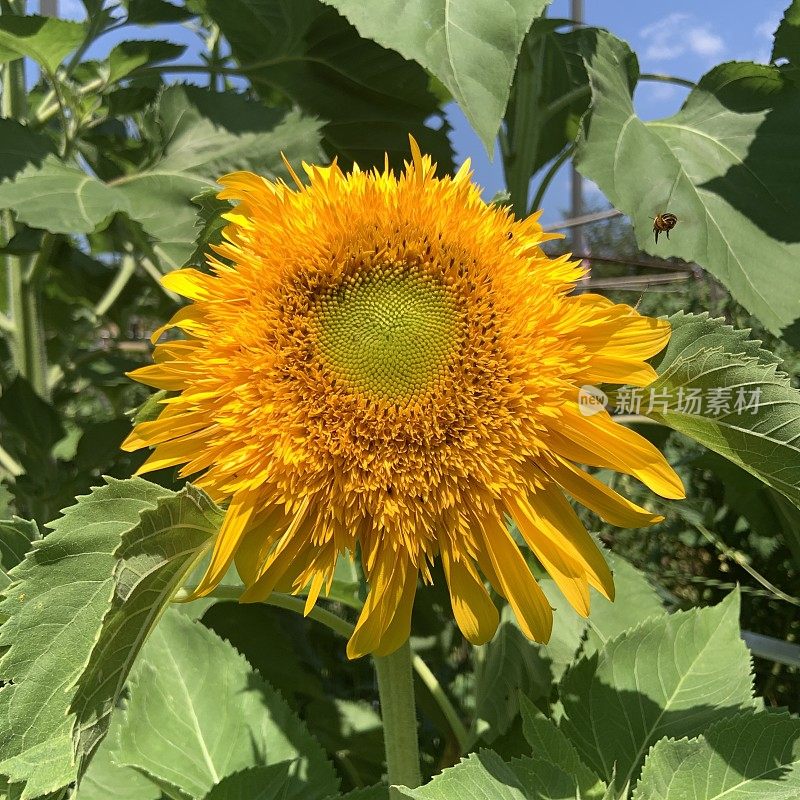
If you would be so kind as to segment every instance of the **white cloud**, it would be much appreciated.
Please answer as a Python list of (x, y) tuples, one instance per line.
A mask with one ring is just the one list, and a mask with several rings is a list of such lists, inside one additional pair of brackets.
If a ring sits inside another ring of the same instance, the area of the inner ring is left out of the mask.
[(723, 40), (717, 35), (712, 33), (705, 28), (696, 28), (690, 30), (688, 34), (689, 49), (698, 55), (707, 56), (717, 56), (723, 51), (725, 46)]
[(771, 13), (768, 17), (757, 26), (755, 30), (757, 36), (763, 39), (772, 40), (775, 32), (781, 20), (782, 16), (780, 12), (776, 11)]
[(685, 54), (691, 54), (705, 58), (714, 58), (720, 55), (725, 49), (723, 38), (712, 32), (706, 24), (692, 24), (693, 16), (683, 13), (673, 13), (640, 30), (640, 36), (647, 44), (644, 54), (645, 58), (654, 61), (662, 61), (673, 60)]

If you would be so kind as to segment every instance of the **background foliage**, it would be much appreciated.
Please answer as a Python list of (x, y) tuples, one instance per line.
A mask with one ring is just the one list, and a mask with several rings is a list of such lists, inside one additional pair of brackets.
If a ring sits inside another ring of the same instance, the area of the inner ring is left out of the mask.
[[(218, 175), (240, 168), (285, 178), (284, 162), (319, 161), (402, 167), (410, 132), (446, 173), (455, 167), (442, 104), (455, 99), (488, 149), (499, 139), (509, 203), (520, 217), (535, 210), (558, 166), (570, 158), (619, 211), (553, 247), (589, 257), (594, 271), (584, 287), (671, 317), (675, 334), (656, 361), (658, 390), (759, 388), (758, 414), (690, 415), (674, 403), (626, 419), (665, 450), (689, 489), (687, 502), (662, 504), (625, 476), (596, 475), (667, 518), (648, 532), (616, 530), (584, 511), (586, 522), (611, 549), (619, 602), (593, 597), (589, 622), (574, 615), (546, 576), (541, 582), (556, 611), (553, 639), (544, 647), (526, 641), (506, 608), (496, 637), (481, 649), (468, 647), (453, 625), (442, 579), (418, 592), (412, 630), (425, 785), (401, 796), (431, 800), (487, 796), (503, 800), (789, 798), (800, 795), (797, 615), (800, 593), (800, 398), (798, 394), (800, 114), (800, 2), (793, 0), (776, 32), (771, 65), (732, 61), (710, 69), (672, 118), (646, 122), (636, 117), (632, 96), (641, 76), (634, 52), (611, 32), (546, 17), (546, 2), (346, 0), (129, 0), (121, 4), (87, 0), (83, 24), (27, 14), (22, 0), (0, 0), (0, 259), (5, 274), (0, 286), (0, 518), (0, 795), (8, 798), (310, 800), (385, 798), (383, 736), (374, 675), (368, 661), (346, 662), (343, 644), (362, 601), (358, 578), (344, 562), (327, 604), (303, 621), (302, 600), (276, 595), (266, 604), (239, 607), (235, 572), (209, 600), (171, 605), (171, 598), (196, 580), (198, 554), (217, 530), (222, 513), (205, 495), (163, 470), (150, 482), (128, 478), (145, 456), (118, 451), (136, 408), (145, 416), (153, 402), (123, 374), (149, 359), (148, 335), (177, 305), (158, 277), (187, 263), (202, 267), (202, 253), (219, 235), (224, 204), (213, 195)], [(184, 46), (153, 37), (124, 40), (100, 61), (85, 57), (94, 43), (113, 31), (165, 23), (185, 24), (206, 43), (201, 63), (177, 66)], [(680, 220), (670, 239), (652, 239), (652, 217), (669, 209)], [(168, 80), (174, 72), (197, 74), (202, 86)]]

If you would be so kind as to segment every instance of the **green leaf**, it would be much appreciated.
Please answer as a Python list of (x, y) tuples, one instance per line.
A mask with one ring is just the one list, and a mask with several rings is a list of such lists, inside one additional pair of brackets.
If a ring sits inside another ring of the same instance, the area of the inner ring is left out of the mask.
[(315, 800), (322, 796), (317, 793), (308, 794), (304, 783), (293, 776), (293, 762), (288, 761), (272, 765), (252, 767), (226, 776), (205, 796), (204, 800)]
[(737, 715), (714, 725), (696, 739), (676, 741), (668, 738), (657, 742), (650, 753), (632, 800), (749, 800), (795, 800), (800, 794), (800, 720), (785, 713), (763, 712)]
[(449, 0), (415, 0), (399, 3), (395, 0), (375, 0), (367, 4), (356, 0), (326, 0), (353, 23), (361, 35), (418, 62), (444, 84), (461, 107), (491, 156), (494, 150), (494, 142), (508, 101), (511, 82), (524, 36), (534, 20), (542, 14), (550, 0), (518, 0), (514, 3), (499, 4), (490, 0), (468, 0), (456, 3)]
[(0, 118), (0, 179), (12, 178), (33, 162), (41, 163), (52, 151), (51, 143), (47, 138), (31, 131), (24, 125), (12, 119)]
[(211, 253), (211, 244), (219, 244), (222, 240), (222, 229), (228, 224), (221, 216), (231, 211), (233, 206), (229, 201), (218, 199), (216, 189), (208, 189), (192, 198), (192, 203), (199, 207), (197, 214), (196, 227), (195, 248), (187, 260), (187, 264), (191, 264), (203, 269), (205, 265), (207, 256)]
[[(738, 331), (705, 315), (696, 316), (679, 313), (670, 318), (673, 330), (669, 344), (654, 364), (660, 377), (646, 390), (665, 399), (665, 404), (657, 403), (651, 411), (641, 408), (649, 416), (700, 442), (710, 449), (726, 457), (800, 506), (800, 393), (790, 385), (788, 378), (778, 370), (778, 361), (774, 355), (760, 348), (760, 343), (747, 338), (747, 331)], [(719, 413), (708, 410), (708, 398), (721, 390), (728, 399), (726, 408), (719, 408)], [(687, 400), (690, 391), (700, 392), (703, 402), (700, 414)]]
[(188, 487), (176, 494), (140, 479), (110, 482), (82, 498), (52, 525), (54, 529), (11, 574), (14, 581), (0, 607), (0, 612), (9, 618), (0, 629), (0, 645), (9, 647), (0, 662), (0, 676), (7, 684), (0, 689), (0, 771), (16, 782), (27, 781), (23, 798), (34, 797), (67, 785), (78, 777), (106, 731), (110, 714), (143, 641), (220, 522), (221, 514), (200, 491)]
[(68, 712), (97, 640), (114, 591), (114, 552), (123, 533), (137, 523), (140, 511), (152, 507), (167, 491), (141, 480), (126, 482), (113, 482), (80, 499), (54, 525), (54, 531), (41, 541), (11, 575), (15, 582), (0, 605), (0, 612), (8, 618), (0, 629), (0, 646), (8, 648), (0, 661), (0, 677), (5, 683), (0, 690), (0, 772), (15, 782), (27, 782), (25, 797), (36, 797), (71, 783), (78, 776), (71, 735), (76, 718)]
[(74, 800), (159, 800), (163, 797), (160, 787), (133, 769), (116, 765), (110, 753), (117, 745), (119, 722), (121, 715), (116, 715), (108, 734), (95, 753), (73, 797)]
[(784, 57), (794, 64), (800, 64), (800, 0), (793, 0), (787, 9), (775, 33), (771, 58), (772, 62)]
[(613, 603), (591, 588), (591, 609), (588, 621), (588, 636), (584, 646), (584, 653), (590, 653), (625, 631), (636, 626), (647, 618), (665, 615), (665, 610), (657, 593), (643, 573), (617, 554), (608, 554), (608, 559), (613, 570), (616, 598)]
[(583, 762), (572, 744), (555, 724), (541, 713), (533, 703), (524, 696), (521, 699), (521, 709), (525, 739), (530, 745), (535, 756), (554, 765), (567, 774), (574, 776), (583, 800), (599, 800), (604, 794), (606, 786)]
[(616, 786), (623, 787), (637, 779), (646, 751), (663, 736), (693, 736), (711, 723), (752, 705), (750, 661), (748, 652), (739, 634), (739, 594), (735, 591), (716, 607), (679, 612), (665, 618), (652, 619), (610, 641), (597, 654), (580, 660), (568, 671), (561, 684), (560, 694), (566, 716), (560, 727), (575, 746), (585, 763), (604, 779), (610, 781), (616, 764)]
[[(722, 63), (704, 76), (676, 115), (665, 119), (645, 122), (635, 115), (632, 97), (638, 66), (628, 46), (604, 31), (596, 31), (594, 44), (584, 52), (594, 99), (578, 140), (576, 165), (585, 176), (595, 181), (613, 204), (632, 218), (639, 247), (651, 254), (697, 262), (721, 280), (737, 300), (777, 335), (800, 317), (800, 288), (795, 276), (800, 250), (797, 221), (800, 210), (795, 177), (800, 159), (794, 140), (800, 132), (800, 90), (779, 68), (744, 62)], [(671, 236), (654, 242), (651, 218), (666, 211), (676, 214), (679, 221)]]
[[(355, 161), (363, 168), (384, 167), (384, 152), (388, 152), (392, 164), (399, 167), (409, 155), (408, 135), (414, 135), (422, 150), (430, 154), (445, 173), (453, 167), (446, 122), (436, 131), (425, 122), (439, 111), (438, 100), (429, 90), (429, 77), (421, 67), (357, 34), (357, 30), (335, 11), (314, 0), (207, 0), (208, 11), (230, 44), (232, 53), (257, 91), (268, 102), (283, 94), (305, 111), (325, 121), (324, 144), (329, 156), (337, 155), (345, 168)], [(392, 15), (392, 29), (397, 29), (409, 11)], [(383, 26), (388, 17), (381, 15)]]
[[(221, 779), (250, 767), (274, 765), (294, 760), (293, 775), (308, 797), (322, 797), (336, 791), (338, 780), (324, 753), (282, 698), (252, 670), (246, 660), (211, 631), (174, 610), (166, 613), (144, 648), (131, 676), (130, 693), (115, 758), (119, 764), (136, 768), (185, 798), (204, 797)], [(151, 736), (154, 728), (160, 732), (158, 737)]]
[(79, 749), (91, 753), (108, 728), (109, 717), (142, 645), (176, 592), (182, 585), (222, 523), (223, 513), (206, 495), (188, 484), (179, 492), (160, 499), (154, 508), (142, 510), (139, 521), (124, 532), (115, 554), (115, 590), (111, 606), (104, 619), (99, 638), (81, 678), (71, 709), (78, 717), (73, 736)]
[(181, 56), (186, 49), (186, 45), (179, 45), (167, 41), (134, 40), (121, 42), (112, 49), (108, 57), (109, 72), (107, 82), (114, 83), (129, 75), (141, 66), (174, 60)]
[(0, 415), (11, 429), (22, 439), (26, 446), (44, 452), (49, 452), (52, 448), (65, 434), (58, 413), (55, 408), (37, 395), (27, 380), (19, 375), (3, 392), (0, 398)]
[(489, 742), (506, 731), (519, 712), (519, 699), (521, 694), (538, 699), (549, 696), (552, 680), (548, 662), (539, 651), (524, 635), (516, 623), (509, 606), (505, 606), (502, 611), (500, 624), (494, 638), (483, 647), (484, 654), (478, 662), (475, 679), (475, 722), (476, 732)]
[(493, 639), (483, 647), (483, 655), (476, 670), (475, 683), (475, 709), (476, 731), (487, 742), (506, 732), (519, 712), (519, 699), (521, 694), (533, 699), (549, 698), (554, 680), (558, 681), (574, 658), (582, 639), (586, 623), (571, 607), (550, 578), (540, 579), (540, 584), (554, 610), (554, 624), (551, 638), (546, 646), (529, 641), (520, 630), (515, 617), (507, 605), (502, 609), (500, 625)]
[(196, 211), (191, 199), (206, 190), (217, 188), (216, 179), (225, 173), (241, 169), (251, 169), (268, 178), (288, 177), (281, 153), (291, 162), (319, 161), (319, 123), (294, 111), (288, 112), (267, 108), (232, 92), (214, 93), (199, 87), (177, 85), (166, 89), (149, 115), (146, 128), (155, 140), (158, 154), (154, 164), (144, 171), (125, 176), (112, 182), (116, 192), (124, 197), (127, 213), (141, 224), (146, 232), (156, 240), (155, 249), (165, 271), (183, 266), (195, 248), (196, 230)]
[(138, 25), (151, 25), (183, 22), (195, 16), (190, 10), (182, 6), (177, 6), (165, 0), (123, 0), (128, 12), (128, 23)]
[(40, 228), (55, 233), (91, 233), (117, 211), (127, 211), (126, 199), (113, 189), (80, 169), (63, 163), (54, 155), (49, 155), (40, 164), (30, 164), (12, 180), (7, 180), (0, 184), (0, 208), (9, 208), (15, 211), (18, 220), (36, 228)]
[(586, 628), (586, 620), (575, 612), (550, 577), (543, 577), (539, 583), (554, 611), (553, 632), (546, 646), (529, 640), (522, 632), (509, 606), (503, 607), (497, 632), (489, 643), (483, 646), (483, 654), (475, 671), (475, 731), (485, 742), (492, 742), (507, 731), (519, 713), (520, 694), (533, 699), (550, 697), (553, 683), (558, 681), (575, 658)]
[(507, 181), (519, 217), (526, 216), (528, 209), (528, 193), (531, 177), (575, 138), (578, 121), (587, 108), (590, 95), (588, 78), (580, 53), (582, 43), (593, 34), (588, 30), (580, 29), (559, 33), (556, 29), (563, 21), (541, 18), (534, 21), (523, 43), (506, 114), (506, 151), (504, 160)]
[(20, 563), (31, 549), (33, 543), (41, 539), (38, 527), (34, 521), (14, 517), (9, 520), (0, 520), (0, 591), (4, 590), (11, 582), (7, 572)]
[[(389, 800), (389, 790), (388, 786), (382, 785), (378, 785), (352, 791), (340, 796), (337, 796), (336, 800)], [(334, 800), (332, 797), (328, 800)]]
[(79, 46), (85, 37), (85, 29), (83, 24), (64, 20), (54, 17), (46, 17), (34, 15), (22, 16), (3, 14), (0, 18), (0, 63), (28, 56), (53, 73), (65, 57)]
[(442, 772), (426, 785), (417, 789), (400, 788), (395, 790), (399, 796), (421, 800), (458, 800), (464, 798), (500, 800), (575, 800), (577, 791), (575, 778), (547, 761), (537, 758), (516, 759), (510, 763), (506, 763), (495, 753), (489, 750), (484, 750), (472, 754), (457, 765)]

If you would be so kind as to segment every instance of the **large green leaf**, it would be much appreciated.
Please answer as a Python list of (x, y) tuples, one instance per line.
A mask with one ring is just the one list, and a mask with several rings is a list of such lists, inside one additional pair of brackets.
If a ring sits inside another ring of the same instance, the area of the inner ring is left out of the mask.
[[(352, 791), (335, 800), (390, 800), (388, 787), (384, 785), (378, 785)], [(334, 800), (334, 798), (329, 799)]]
[(0, 771), (16, 782), (27, 781), (26, 796), (35, 797), (69, 784), (78, 774), (71, 740), (75, 718), (67, 713), (92, 652), (114, 592), (114, 554), (123, 532), (136, 524), (141, 510), (153, 507), (166, 491), (143, 481), (129, 483), (113, 482), (82, 498), (55, 523), (54, 529), (11, 574), (14, 581), (0, 607), (0, 613), (9, 617), (0, 629), (0, 646), (9, 647), (0, 661), (0, 677), (6, 684), (0, 688)]
[(796, 65), (800, 65), (800, 0), (792, 0), (783, 17), (775, 33), (771, 60), (774, 61), (781, 58), (785, 58)]
[(577, 786), (575, 778), (549, 762), (535, 757), (518, 759), (506, 764), (495, 752), (483, 750), (469, 756), (456, 766), (445, 770), (426, 785), (417, 789), (399, 788), (398, 795), (416, 800), (463, 800), (467, 798), (499, 800), (576, 800)]
[(800, 794), (800, 720), (783, 713), (739, 714), (712, 726), (697, 739), (683, 740), (664, 739), (656, 743), (648, 757), (632, 800), (795, 800)]
[(0, 645), (9, 647), (0, 662), (0, 676), (7, 683), (0, 690), (0, 771), (16, 782), (26, 782), (24, 799), (55, 790), (75, 780), (106, 731), (110, 713), (144, 639), (219, 523), (220, 513), (200, 492), (189, 487), (176, 494), (140, 479), (110, 481), (81, 499), (53, 525), (53, 529), (11, 574), (13, 581), (0, 608), (8, 618), (0, 630)]
[[(585, 59), (594, 97), (578, 141), (577, 166), (585, 176), (595, 181), (615, 206), (632, 218), (640, 248), (660, 257), (676, 256), (700, 264), (723, 282), (739, 302), (777, 334), (800, 318), (800, 284), (796, 279), (800, 248), (800, 199), (796, 190), (800, 151), (795, 142), (800, 132), (800, 88), (776, 67), (740, 62), (721, 64), (704, 76), (677, 115), (648, 123), (635, 116), (632, 97), (638, 67), (629, 47), (605, 31), (596, 31), (593, 45), (585, 47)], [(671, 236), (654, 243), (651, 218), (666, 211), (676, 214), (679, 221)]]
[(161, 800), (163, 796), (160, 788), (154, 783), (134, 769), (116, 765), (111, 756), (111, 751), (117, 744), (120, 715), (117, 715), (108, 734), (95, 753), (73, 796), (74, 800)]
[(7, 386), (0, 397), (0, 416), (14, 434), (25, 444), (26, 448), (48, 453), (65, 434), (59, 415), (53, 406), (37, 395), (28, 381), (21, 376), (17, 376), (11, 384)]
[(609, 554), (608, 558), (613, 571), (616, 600), (611, 602), (591, 588), (591, 609), (588, 621), (588, 634), (583, 653), (591, 653), (626, 630), (634, 627), (647, 618), (666, 614), (659, 596), (644, 574), (618, 555)]
[(0, 208), (14, 209), (18, 220), (36, 228), (40, 228), (55, 233), (91, 233), (115, 212), (128, 210), (125, 198), (112, 188), (77, 167), (66, 164), (53, 155), (49, 155), (40, 163), (31, 163), (12, 180), (7, 180), (0, 184)]
[(738, 632), (739, 596), (733, 593), (718, 606), (676, 613), (669, 617), (652, 619), (610, 641), (597, 653), (576, 663), (562, 681), (560, 693), (566, 716), (561, 726), (587, 765), (608, 782), (613, 779), (615, 765), (617, 786), (622, 787), (636, 780), (648, 749), (663, 736), (694, 736), (711, 723), (752, 705), (750, 661), (748, 652)]
[(595, 800), (602, 797), (606, 789), (606, 784), (585, 765), (572, 744), (554, 722), (544, 716), (530, 700), (523, 696), (521, 700), (521, 707), (524, 735), (535, 756), (556, 766), (566, 773), (574, 776), (581, 794), (582, 800)]
[(2, 118), (0, 122), (0, 179), (12, 178), (32, 162), (41, 163), (52, 151), (52, 146), (47, 138), (33, 132), (26, 126), (12, 119)]
[(203, 800), (318, 800), (320, 793), (308, 793), (305, 784), (293, 776), (293, 762), (285, 762), (267, 766), (256, 766), (228, 775), (213, 787)]
[(523, 635), (509, 606), (503, 607), (499, 628), (493, 639), (484, 646), (475, 677), (475, 732), (489, 742), (506, 731), (519, 712), (520, 695), (537, 699), (550, 697), (553, 681), (559, 679), (579, 648), (586, 624), (585, 620), (573, 611), (550, 577), (541, 580), (540, 584), (555, 612), (552, 637), (546, 646), (532, 642)]
[[(337, 155), (346, 166), (355, 160), (362, 168), (383, 167), (385, 151), (396, 167), (409, 155), (408, 134), (414, 135), (423, 151), (428, 152), (445, 172), (452, 168), (452, 157), (445, 123), (437, 131), (425, 125), (427, 119), (438, 112), (438, 100), (428, 89), (429, 76), (417, 65), (365, 38), (332, 8), (327, 8), (316, 0), (206, 0), (207, 9), (229, 42), (234, 56), (256, 89), (267, 100), (283, 94), (305, 111), (326, 122), (324, 129), (326, 151), (332, 156)], [(392, 20), (392, 29), (402, 22), (404, 13)]]
[(541, 18), (534, 21), (523, 43), (506, 113), (506, 140), (504, 156), (506, 179), (515, 213), (520, 217), (526, 216), (529, 209), (528, 193), (531, 177), (575, 138), (580, 118), (586, 109), (590, 96), (588, 78), (580, 53), (582, 42), (593, 35), (589, 29), (577, 29), (563, 33), (556, 30), (564, 21)]
[(176, 5), (165, 0), (123, 0), (123, 4), (128, 8), (128, 22), (137, 25), (151, 25), (183, 22), (195, 16), (187, 7)]
[(294, 761), (292, 786), (299, 784), (306, 798), (324, 797), (336, 791), (338, 780), (324, 753), (282, 698), (252, 670), (246, 660), (211, 631), (174, 610), (166, 613), (144, 648), (131, 677), (129, 698), (119, 738), (119, 747), (113, 754), (118, 764), (137, 768), (168, 789), (171, 796), (190, 798), (202, 797), (224, 778), (245, 769)]
[(494, 150), (494, 141), (509, 98), (509, 90), (523, 39), (532, 22), (542, 14), (550, 0), (520, 0), (500, 4), (490, 0), (376, 0), (366, 3), (355, 0), (325, 0), (348, 18), (362, 35), (398, 52), (422, 65), (445, 85), (461, 107), (491, 155)]
[(268, 178), (288, 177), (280, 153), (296, 165), (300, 160), (319, 161), (319, 122), (295, 112), (267, 108), (234, 93), (214, 93), (198, 87), (177, 85), (164, 90), (148, 119), (145, 129), (155, 142), (157, 156), (150, 168), (112, 181), (117, 194), (122, 195), (129, 215), (138, 221), (155, 240), (155, 248), (165, 270), (182, 266), (194, 250), (196, 209), (190, 200), (207, 189), (217, 187), (216, 179), (223, 174), (240, 169), (251, 169)]
[(84, 39), (85, 29), (83, 24), (59, 19), (55, 17), (44, 17), (35, 15), (19, 16), (4, 13), (0, 18), (0, 63), (28, 56), (53, 73), (67, 54), (75, 50)]
[[(760, 343), (747, 338), (747, 331), (738, 331), (705, 315), (686, 315), (679, 313), (670, 318), (674, 330), (668, 346), (655, 363), (659, 378), (645, 390), (645, 397), (659, 398), (651, 410), (649, 400), (641, 406), (643, 413), (693, 438), (732, 461), (800, 506), (800, 393), (791, 386), (787, 376), (778, 371), (778, 360), (770, 353), (759, 348)], [(702, 399), (701, 413), (691, 404), (690, 391)], [(713, 405), (720, 396), (727, 403)]]
[(107, 59), (108, 67), (107, 83), (114, 83), (127, 76), (140, 67), (145, 65), (174, 60), (180, 56), (186, 49), (186, 45), (179, 45), (168, 41), (154, 40), (132, 40), (121, 42), (112, 49)]
[(20, 563), (31, 549), (32, 545), (41, 538), (38, 527), (35, 522), (15, 517), (13, 519), (0, 521), (0, 592), (12, 582), (7, 573)]
[(115, 589), (112, 604), (103, 621), (103, 626), (87, 667), (82, 675), (71, 709), (79, 719), (72, 734), (79, 750), (91, 753), (107, 730), (109, 717), (142, 645), (178, 589), (183, 583), (221, 524), (223, 514), (204, 493), (188, 485), (179, 492), (159, 500), (155, 508), (143, 510), (138, 523), (124, 532), (115, 554)]

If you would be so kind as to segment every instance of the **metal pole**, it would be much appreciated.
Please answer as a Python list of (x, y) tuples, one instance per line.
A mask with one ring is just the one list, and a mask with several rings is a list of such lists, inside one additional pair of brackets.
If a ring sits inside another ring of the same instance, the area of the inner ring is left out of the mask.
[(58, 0), (40, 0), (39, 5), (40, 15), (45, 16), (58, 17)]

